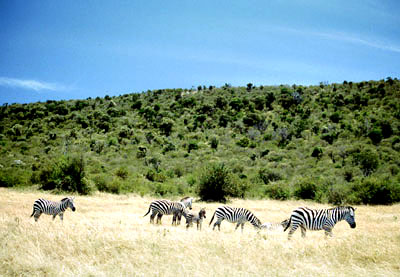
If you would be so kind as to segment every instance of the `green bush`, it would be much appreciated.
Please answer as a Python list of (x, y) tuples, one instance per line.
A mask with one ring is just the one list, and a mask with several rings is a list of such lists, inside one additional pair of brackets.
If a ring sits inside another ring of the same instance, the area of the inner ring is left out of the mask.
[(275, 183), (268, 185), (265, 189), (265, 193), (269, 198), (277, 200), (286, 200), (290, 198), (290, 192), (289, 188), (285, 185), (280, 183)]
[(204, 201), (214, 201), (221, 202), (225, 203), (229, 197), (244, 197), (245, 193), (248, 188), (245, 184), (238, 182), (234, 177), (230, 170), (227, 169), (224, 164), (214, 164), (207, 167), (203, 172), (200, 178), (199, 184), (197, 190), (199, 197)]
[(58, 161), (50, 165), (41, 170), (40, 174), (41, 188), (45, 190), (58, 190), (72, 192), (77, 192), (81, 194), (90, 194), (91, 189), (84, 177), (85, 177), (85, 164), (83, 156), (61, 156)]
[(322, 157), (323, 153), (323, 151), (321, 147), (314, 147), (313, 151), (311, 155), (311, 156), (316, 158), (319, 159)]
[(31, 180), (29, 176), (30, 172), (25, 170), (26, 169), (10, 168), (1, 168), (0, 171), (0, 187), (13, 187), (26, 186), (30, 184), (29, 180)]
[(364, 176), (368, 176), (378, 168), (379, 164), (379, 158), (376, 152), (370, 149), (364, 149), (358, 153), (354, 153), (353, 156), (353, 163), (357, 164), (363, 172)]
[(124, 167), (120, 167), (120, 168), (116, 170), (115, 175), (119, 177), (120, 178), (125, 180), (128, 176), (128, 170)]
[(119, 194), (121, 190), (120, 183), (115, 180), (112, 179), (112, 177), (105, 175), (99, 175), (94, 177), (94, 181), (95, 185), (99, 191), (117, 194)]
[(246, 137), (241, 138), (238, 142), (237, 140), (236, 144), (239, 146), (244, 147), (244, 148), (249, 146), (250, 142), (248, 138)]
[(383, 138), (382, 132), (380, 128), (375, 128), (370, 132), (369, 132), (368, 136), (374, 144), (376, 144), (380, 143)]
[(359, 202), (365, 204), (381, 204), (385, 205), (394, 203), (400, 201), (400, 184), (392, 182), (391, 181), (373, 177), (368, 177), (357, 183), (352, 187), (352, 190), (355, 195), (355, 202)]
[(270, 169), (263, 168), (258, 171), (258, 177), (262, 180), (264, 184), (268, 184), (275, 181), (282, 180), (282, 178), (281, 174), (277, 172)]
[(313, 180), (307, 179), (302, 179), (296, 183), (294, 193), (293, 193), (296, 198), (301, 199), (306, 199), (315, 200), (317, 196), (317, 193), (318, 189), (316, 184)]

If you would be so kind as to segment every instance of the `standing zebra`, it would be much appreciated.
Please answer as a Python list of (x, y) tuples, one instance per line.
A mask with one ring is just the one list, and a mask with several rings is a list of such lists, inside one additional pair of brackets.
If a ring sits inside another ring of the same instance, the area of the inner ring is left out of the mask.
[(186, 208), (192, 209), (192, 205), (193, 197), (185, 197), (178, 202), (174, 202), (167, 200), (158, 200), (154, 201), (150, 204), (148, 212), (144, 216), (144, 217), (152, 211), (150, 218), (150, 223), (154, 223), (154, 219), (157, 214), (157, 219), (156, 223), (161, 225), (161, 219), (163, 215), (173, 215), (173, 219), (172, 224), (177, 224), (177, 218), (180, 225), (180, 216), (182, 215)]
[(248, 210), (244, 208), (233, 208), (226, 206), (222, 206), (217, 208), (212, 217), (209, 224), (210, 226), (216, 214), (217, 220), (213, 226), (213, 231), (218, 224), (218, 230), (220, 230), (221, 223), (225, 218), (229, 222), (233, 223), (237, 223), (235, 230), (241, 225), (241, 229), (243, 233), (244, 225), (247, 221), (251, 223), (254, 227), (260, 229), (261, 227), (261, 222), (253, 213)]
[(202, 226), (203, 218), (206, 218), (206, 213), (205, 208), (202, 208), (197, 215), (194, 214), (185, 210), (183, 213), (183, 215), (186, 219), (186, 229), (193, 225), (193, 222), (196, 222), (197, 226), (197, 230), (199, 230), (201, 231)]
[(306, 236), (306, 229), (313, 230), (325, 230), (325, 236), (332, 236), (332, 230), (336, 223), (342, 220), (346, 220), (352, 229), (356, 227), (355, 216), (355, 211), (356, 209), (350, 206), (341, 206), (335, 208), (316, 210), (303, 207), (298, 208), (293, 211), (290, 217), (289, 222), (284, 230), (285, 232), (290, 226), (291, 228), (288, 234), (288, 238), (289, 240), (298, 227), (300, 226), (302, 234), (302, 238)]
[(72, 211), (75, 211), (76, 209), (74, 205), (74, 197), (67, 197), (69, 198), (64, 198), (59, 202), (50, 201), (45, 199), (39, 199), (34, 202), (33, 207), (33, 211), (30, 217), (34, 216), (35, 220), (36, 223), (43, 212), (44, 213), (48, 215), (52, 215), (54, 220), (57, 215), (59, 215), (62, 222), (63, 220), (63, 215), (65, 211), (68, 207), (72, 209)]

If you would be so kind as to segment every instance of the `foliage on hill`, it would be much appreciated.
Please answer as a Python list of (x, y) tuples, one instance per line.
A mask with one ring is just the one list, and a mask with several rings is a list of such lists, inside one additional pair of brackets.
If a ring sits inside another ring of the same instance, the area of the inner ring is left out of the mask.
[(3, 105), (0, 109), (0, 186), (7, 187), (36, 185), (44, 189), (59, 189), (88, 193), (96, 189), (115, 193), (134, 192), (142, 194), (170, 195), (196, 193), (203, 199), (208, 198), (200, 193), (206, 190), (209, 196), (213, 180), (220, 183), (222, 178), (214, 178), (215, 170), (222, 167), (229, 183), (216, 185), (229, 187), (229, 192), (241, 192), (235, 196), (279, 199), (300, 198), (333, 203), (391, 203), (400, 201), (400, 80), (388, 78), (384, 80), (355, 83), (345, 81), (341, 84), (321, 84), (317, 86), (256, 86), (234, 87), (227, 84), (220, 88), (200, 86), (196, 89), (164, 89), (104, 98), (25, 104)]

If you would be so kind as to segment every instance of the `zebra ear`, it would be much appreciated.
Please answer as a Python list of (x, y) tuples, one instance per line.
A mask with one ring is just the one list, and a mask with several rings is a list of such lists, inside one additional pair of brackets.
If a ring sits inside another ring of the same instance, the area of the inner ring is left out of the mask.
[(72, 199), (73, 200), (76, 198), (73, 196)]

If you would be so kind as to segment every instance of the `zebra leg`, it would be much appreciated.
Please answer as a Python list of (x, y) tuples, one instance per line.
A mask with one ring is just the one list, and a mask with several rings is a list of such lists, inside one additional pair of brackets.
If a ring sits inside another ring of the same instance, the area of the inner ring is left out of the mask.
[(161, 225), (161, 219), (163, 215), (159, 213), (158, 212), (157, 219), (156, 223)]
[(36, 212), (35, 212), (34, 216), (35, 222), (37, 222), (42, 213), (38, 211)]
[(239, 221), (236, 225), (235, 230), (236, 231), (241, 224)]
[(150, 217), (150, 223), (153, 224), (154, 224), (154, 219), (157, 214), (157, 212), (153, 211), (153, 212)]
[(246, 223), (242, 223), (241, 226), (241, 232), (243, 233), (244, 228), (244, 224)]
[(63, 213), (61, 213), (59, 214), (61, 221), (63, 221)]
[(328, 226), (324, 226), (323, 228), (325, 232), (325, 237), (327, 238), (328, 236), (332, 237), (333, 236), (332, 229), (332, 228)]
[(223, 219), (219, 219), (214, 223), (213, 230), (214, 230), (217, 225), (218, 227), (219, 232), (220, 230), (220, 226)]
[(58, 214), (54, 214), (52, 218), (52, 220), (54, 220)]
[(177, 225), (180, 225), (181, 221), (182, 214), (180, 212), (177, 216)]
[(292, 225), (292, 226), (288, 234), (288, 240), (290, 240), (293, 234), (297, 229), (298, 227), (298, 225)]
[(305, 226), (301, 225), (300, 227), (301, 229), (301, 233), (303, 238), (307, 237), (306, 236), (306, 230)]

